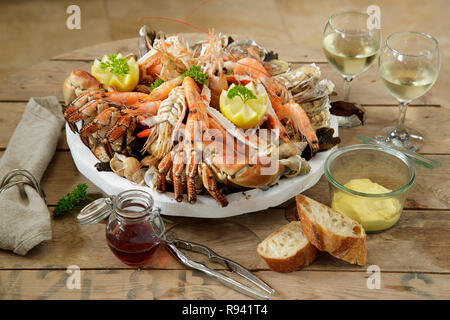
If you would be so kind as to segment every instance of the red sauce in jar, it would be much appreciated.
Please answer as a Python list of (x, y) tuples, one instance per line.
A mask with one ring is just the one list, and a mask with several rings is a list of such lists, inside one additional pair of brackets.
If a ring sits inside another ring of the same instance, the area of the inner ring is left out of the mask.
[(109, 247), (116, 257), (117, 257), (124, 263), (131, 266), (141, 266), (150, 259), (154, 252), (160, 241), (154, 233), (147, 219), (139, 222), (128, 222), (126, 221), (117, 223), (109, 228), (107, 228), (106, 235), (107, 242)]

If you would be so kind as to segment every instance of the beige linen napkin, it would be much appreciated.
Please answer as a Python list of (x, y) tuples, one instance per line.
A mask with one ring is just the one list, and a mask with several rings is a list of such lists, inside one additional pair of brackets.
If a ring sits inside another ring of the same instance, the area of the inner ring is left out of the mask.
[[(0, 179), (13, 169), (27, 169), (39, 182), (54, 154), (64, 121), (61, 111), (61, 107), (56, 97), (45, 97), (41, 98), (30, 98), (21, 120), (16, 128), (0, 161)], [(0, 193), (0, 248), (14, 251), (17, 254), (24, 255), (32, 248), (41, 242), (52, 238), (50, 215), (46, 204), (35, 189), (27, 185), (20, 185), (9, 188)]]

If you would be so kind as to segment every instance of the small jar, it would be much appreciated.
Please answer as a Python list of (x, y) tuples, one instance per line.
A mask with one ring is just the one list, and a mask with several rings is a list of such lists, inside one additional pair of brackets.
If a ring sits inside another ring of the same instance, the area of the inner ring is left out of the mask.
[(128, 190), (110, 198), (102, 198), (96, 200), (82, 209), (77, 218), (78, 222), (83, 225), (96, 223), (105, 219), (109, 216), (106, 228), (106, 237), (107, 243), (112, 252), (124, 263), (131, 266), (141, 266), (147, 262), (151, 257), (160, 243), (160, 239), (164, 236), (164, 224), (160, 215), (160, 208), (153, 208), (153, 199), (149, 193), (141, 190)]
[[(329, 183), (331, 199), (331, 207), (343, 214), (361, 223), (366, 232), (376, 232), (388, 229), (395, 225), (400, 218), (408, 192), (415, 182), (415, 168), (404, 154), (396, 150), (387, 147), (365, 144), (359, 144), (340, 148), (332, 153), (325, 162), (324, 169), (325, 175)], [(373, 182), (387, 191), (383, 193), (374, 193), (372, 188)], [(348, 188), (348, 182), (359, 184), (359, 191)]]

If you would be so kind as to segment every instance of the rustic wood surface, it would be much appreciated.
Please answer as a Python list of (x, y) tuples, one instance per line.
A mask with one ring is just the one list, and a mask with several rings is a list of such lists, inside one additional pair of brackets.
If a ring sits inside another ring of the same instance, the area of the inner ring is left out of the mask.
[[(285, 274), (273, 273), (256, 253), (256, 246), (263, 239), (295, 216), (294, 202), (290, 201), (282, 207), (225, 219), (170, 218), (176, 222), (168, 227), (180, 238), (206, 244), (217, 252), (242, 264), (275, 288), (278, 293), (274, 299), (450, 299), (450, 135), (447, 129), (450, 120), (449, 93), (444, 84), (448, 81), (448, 72), (442, 72), (434, 88), (423, 97), (414, 101), (407, 114), (407, 123), (424, 133), (426, 142), (422, 152), (432, 158), (442, 162), (442, 166), (433, 170), (417, 168), (417, 180), (407, 199), (402, 217), (394, 227), (387, 231), (367, 235), (368, 265), (378, 265), (381, 270), (381, 289), (368, 290), (366, 282), (369, 275), (364, 267), (347, 264), (324, 253), (310, 266), (301, 271)], [(139, 269), (127, 267), (115, 258), (106, 245), (103, 224), (82, 227), (76, 223), (76, 211), (58, 219), (52, 219), (53, 240), (42, 243), (24, 257), (0, 250), (0, 299), (246, 299), (247, 297), (223, 286), (198, 272), (188, 269), (178, 262), (163, 248), (159, 249), (147, 265)], [(61, 55), (28, 69), (6, 77), (0, 83), (0, 156), (6, 148), (10, 137), (21, 116), (27, 101), (31, 96), (55, 95), (62, 101), (61, 83), (71, 70), (77, 68), (88, 70), (93, 59), (112, 52), (136, 52), (136, 39), (126, 39), (82, 49)], [(397, 112), (395, 101), (381, 85), (375, 65), (355, 80), (350, 99), (361, 103), (367, 110), (367, 123), (362, 127), (339, 130), (343, 146), (358, 143), (356, 136), (360, 134), (371, 136), (379, 129), (396, 118)], [(59, 199), (80, 182), (88, 183), (90, 193), (101, 194), (100, 190), (87, 181), (76, 169), (67, 146), (63, 131), (55, 155), (42, 180), (51, 211)], [(340, 93), (341, 77), (326, 64), (320, 48), (315, 45), (299, 46), (293, 41), (258, 38), (258, 42), (280, 53), (280, 57), (295, 63), (317, 62), (324, 76), (334, 81)], [(327, 181), (322, 177), (318, 184), (303, 193), (323, 203), (330, 202)], [(69, 290), (66, 285), (68, 274), (65, 269), (72, 264), (81, 267), (81, 290)], [(226, 273), (221, 266), (207, 262), (202, 255), (190, 254), (196, 259)], [(187, 38), (194, 39), (199, 35), (191, 34)]]

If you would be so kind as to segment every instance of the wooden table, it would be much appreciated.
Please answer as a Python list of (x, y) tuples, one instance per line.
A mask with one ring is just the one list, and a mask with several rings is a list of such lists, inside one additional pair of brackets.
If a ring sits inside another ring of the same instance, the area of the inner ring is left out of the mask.
[[(407, 123), (424, 133), (426, 142), (422, 151), (431, 158), (441, 161), (443, 166), (432, 170), (417, 167), (417, 181), (408, 196), (402, 217), (395, 227), (387, 231), (367, 236), (368, 261), (366, 267), (351, 265), (331, 257), (324, 253), (310, 266), (300, 271), (287, 274), (273, 273), (256, 253), (256, 245), (269, 234), (283, 225), (296, 214), (293, 201), (282, 207), (225, 219), (172, 218), (176, 223), (169, 226), (179, 238), (206, 244), (220, 254), (238, 262), (251, 270), (277, 290), (277, 299), (450, 299), (450, 132), (448, 128), (450, 119), (449, 94), (445, 87), (449, 72), (441, 72), (439, 81), (429, 93), (414, 102), (407, 112)], [(53, 240), (41, 244), (24, 257), (0, 250), (0, 299), (246, 299), (247, 297), (223, 286), (201, 273), (188, 269), (178, 262), (163, 248), (159, 249), (149, 264), (141, 269), (127, 267), (112, 255), (106, 244), (103, 224), (82, 227), (76, 223), (76, 211), (56, 220), (52, 219)], [(27, 101), (32, 96), (56, 95), (62, 102), (61, 84), (72, 69), (89, 70), (93, 59), (112, 52), (136, 52), (136, 39), (126, 39), (64, 54), (4, 79), (0, 84), (0, 154), (5, 150), (8, 141), (21, 116)], [(362, 127), (340, 130), (342, 146), (358, 143), (357, 134), (373, 135), (376, 131), (394, 120), (397, 114), (397, 108), (393, 99), (380, 83), (376, 69), (374, 66), (354, 80), (351, 99), (364, 105), (367, 111), (367, 123)], [(51, 211), (59, 199), (81, 182), (87, 183), (91, 192), (100, 192), (77, 171), (62, 133), (55, 156), (42, 180)], [(279, 43), (269, 39), (259, 39), (262, 44), (279, 52), (280, 57), (296, 63), (317, 62), (324, 76), (334, 81), (339, 93), (342, 79), (326, 62), (319, 49)], [(318, 184), (303, 194), (325, 203), (329, 203), (329, 193), (326, 180), (323, 176)], [(66, 281), (69, 276), (65, 269), (72, 265), (81, 267), (81, 289), (67, 289)], [(367, 289), (368, 265), (378, 265), (381, 270), (381, 289)], [(205, 257), (193, 254), (194, 259), (205, 262)], [(217, 269), (223, 269), (215, 264), (208, 264)]]

